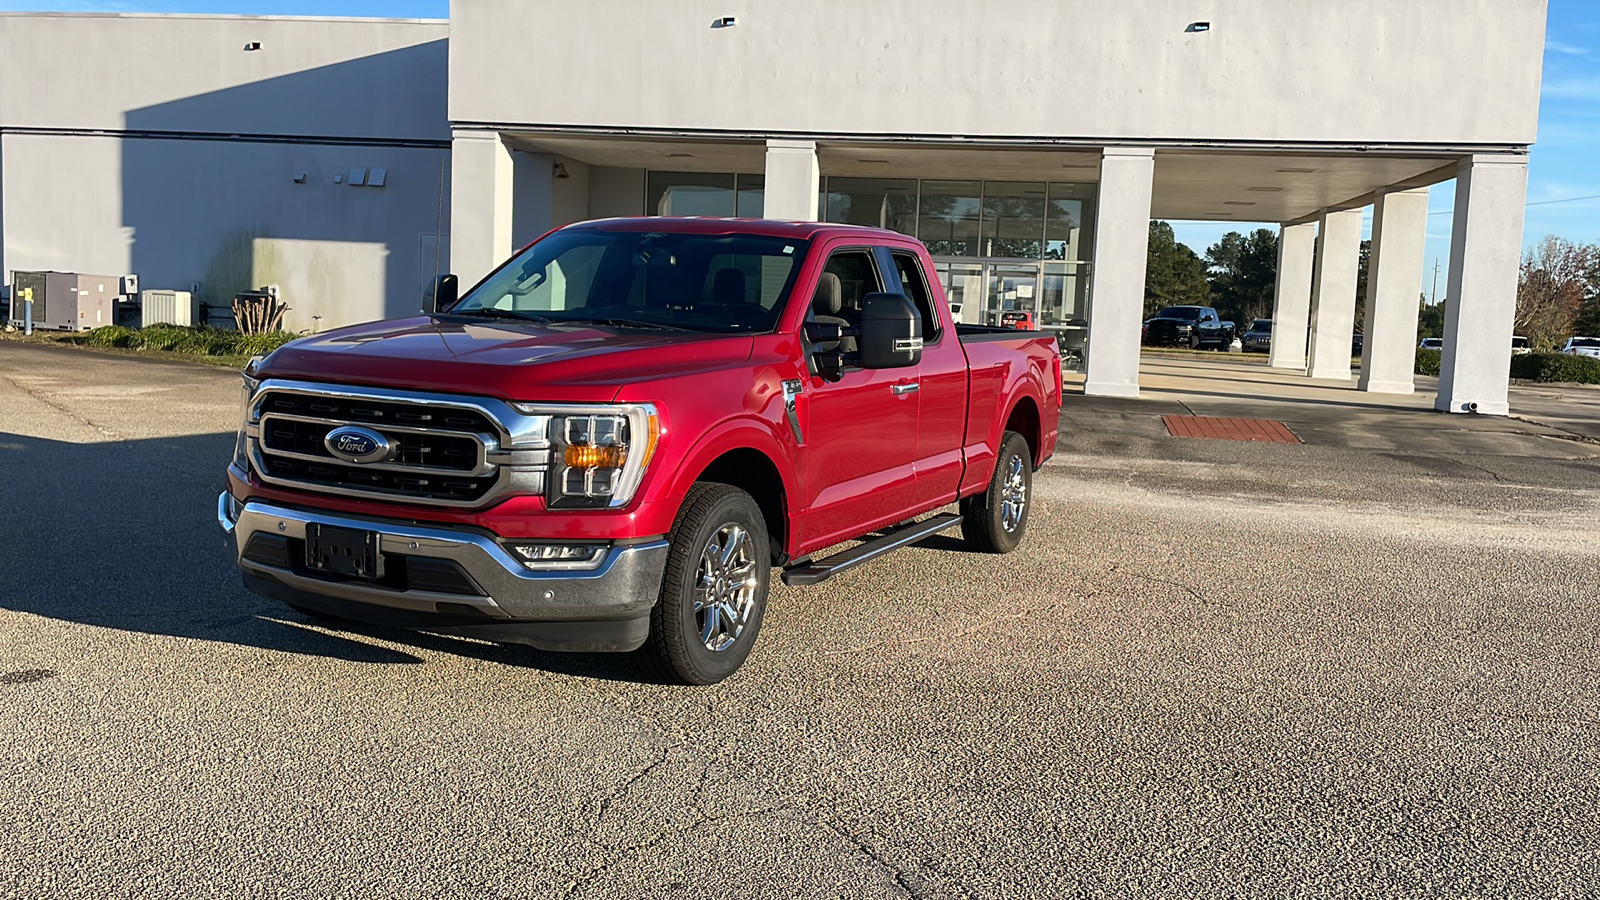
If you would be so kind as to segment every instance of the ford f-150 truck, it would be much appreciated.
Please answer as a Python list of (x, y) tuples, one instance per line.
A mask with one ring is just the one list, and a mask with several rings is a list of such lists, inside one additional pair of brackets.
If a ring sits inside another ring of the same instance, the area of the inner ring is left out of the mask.
[[(984, 552), (1009, 552), (1023, 539), (1032, 501), (1032, 475), (1056, 447), (1062, 377), (1055, 339), (1035, 332), (954, 324), (925, 247), (902, 234), (854, 226), (743, 220), (640, 218), (581, 223), (551, 231), (459, 297), (453, 276), (438, 278), (422, 316), (353, 326), (296, 340), (246, 367), (242, 422), (218, 511), (249, 589), (312, 616), (367, 621), (566, 651), (638, 651), (658, 677), (691, 685), (718, 682), (742, 665), (761, 626), (774, 567), (788, 585), (809, 584), (960, 523), (965, 539)], [(824, 550), (858, 538), (864, 542), (820, 559)]]

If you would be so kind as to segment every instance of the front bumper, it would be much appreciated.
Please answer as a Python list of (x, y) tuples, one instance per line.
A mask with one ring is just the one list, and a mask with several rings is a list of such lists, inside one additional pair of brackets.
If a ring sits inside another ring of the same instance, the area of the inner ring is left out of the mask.
[[(658, 597), (669, 545), (662, 539), (611, 545), (596, 569), (576, 571), (537, 571), (528, 569), (494, 539), (482, 533), (346, 515), (332, 515), (254, 501), (241, 504), (225, 491), (218, 499), (218, 522), (234, 539), (235, 557), (250, 590), (268, 598), (349, 619), (526, 644), (550, 650), (587, 651), (628, 651), (640, 646), (648, 632), (648, 616)], [(309, 524), (374, 532), (389, 574), (374, 581), (332, 576), (306, 568), (304, 545)]]

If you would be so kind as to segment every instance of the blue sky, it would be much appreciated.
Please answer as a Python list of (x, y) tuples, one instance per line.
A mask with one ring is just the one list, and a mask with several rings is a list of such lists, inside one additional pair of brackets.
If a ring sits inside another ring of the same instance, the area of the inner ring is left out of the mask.
[[(1526, 245), (1550, 234), (1587, 243), (1600, 242), (1600, 47), (1600, 4), (1592, 0), (1550, 0), (1538, 140), (1531, 154), (1525, 241)], [(0, 0), (0, 10), (203, 13), (274, 15), (321, 15), (447, 18), (448, 0), (217, 0), (129, 0), (125, 2), (94, 2), (90, 0)], [(1422, 290), (1432, 291), (1434, 262), (1439, 262), (1438, 292), (1443, 297), (1447, 275), (1454, 186), (1447, 182), (1431, 190), (1428, 259)], [(1178, 238), (1200, 253), (1228, 231), (1262, 227), (1245, 223), (1187, 223), (1174, 223)]]

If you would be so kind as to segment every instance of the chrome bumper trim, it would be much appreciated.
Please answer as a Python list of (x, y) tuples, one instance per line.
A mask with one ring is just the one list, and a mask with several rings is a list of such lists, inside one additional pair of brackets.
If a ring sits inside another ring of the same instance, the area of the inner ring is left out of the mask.
[[(437, 612), (438, 603), (474, 607), (490, 618), (541, 621), (625, 618), (645, 614), (657, 601), (669, 546), (665, 540), (611, 547), (598, 567), (588, 571), (535, 571), (527, 568), (491, 538), (470, 532), (410, 525), (390, 521), (301, 511), (259, 502), (247, 502), (230, 518), (230, 494), (219, 496), (219, 524), (234, 535), (236, 560), (241, 570), (270, 577), (299, 590), (361, 603), (428, 613)], [(303, 540), (309, 523), (377, 532), (380, 552), (451, 560), (460, 565), (488, 596), (464, 595), (395, 590), (359, 581), (334, 581), (254, 562), (243, 557), (251, 538), (259, 532)]]

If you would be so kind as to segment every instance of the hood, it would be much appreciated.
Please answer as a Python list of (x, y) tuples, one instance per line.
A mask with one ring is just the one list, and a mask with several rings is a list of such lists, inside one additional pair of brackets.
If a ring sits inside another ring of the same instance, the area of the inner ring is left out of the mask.
[(752, 336), (624, 329), (593, 325), (540, 325), (510, 321), (421, 316), (353, 326), (293, 341), (273, 353), (262, 367), (265, 376), (458, 393), (486, 394), (508, 400), (541, 400), (571, 402), (600, 402), (611, 399), (623, 385), (700, 369), (722, 367), (748, 361), (753, 343)]

